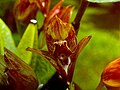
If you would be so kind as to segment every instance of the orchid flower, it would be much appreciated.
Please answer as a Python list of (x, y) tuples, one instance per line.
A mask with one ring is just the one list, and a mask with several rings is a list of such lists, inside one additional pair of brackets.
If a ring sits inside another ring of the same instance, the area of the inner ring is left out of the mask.
[(120, 90), (120, 58), (117, 59), (109, 63), (106, 67), (102, 73), (101, 78), (101, 80), (97, 88), (97, 90), (102, 90), (102, 87), (105, 86), (106, 86), (107, 90)]
[(51, 0), (41, 0), (43, 1), (39, 0), (17, 0), (14, 6), (14, 10), (12, 11), (14, 11), (14, 15), (16, 18), (16, 19), (21, 21), (28, 22), (32, 19), (36, 17), (36, 14), (39, 9), (45, 16), (48, 12), (50, 7)]
[(73, 75), (75, 64), (78, 56), (81, 51), (86, 45), (90, 39), (91, 37), (92, 36), (88, 36), (84, 38), (78, 43), (77, 44), (77, 40), (75, 32), (73, 26), (71, 24), (64, 22), (57, 16), (53, 17), (51, 21), (52, 21), (47, 28), (46, 32), (45, 30), (46, 40), (48, 51), (39, 50), (30, 48), (27, 48), (27, 50), (31, 51), (38, 54), (49, 61), (55, 68), (58, 73), (64, 78), (65, 78), (67, 82), (71, 83)]

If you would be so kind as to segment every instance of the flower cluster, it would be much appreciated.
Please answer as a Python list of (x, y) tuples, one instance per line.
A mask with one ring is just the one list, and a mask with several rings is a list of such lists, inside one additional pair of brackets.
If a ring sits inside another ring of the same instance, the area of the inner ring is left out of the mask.
[[(27, 22), (31, 19), (36, 17), (35, 16), (38, 10), (40, 10), (43, 14), (45, 18), (44, 21), (43, 28), (42, 28), (45, 33), (46, 38), (46, 42), (48, 50), (48, 51), (41, 50), (29, 48), (26, 49), (33, 52), (34, 52), (38, 54), (49, 61), (55, 68), (56, 70), (59, 74), (61, 78), (65, 79), (66, 83), (69, 84), (72, 82), (72, 79), (74, 71), (76, 61), (79, 54), (89, 41), (91, 37), (92, 36), (88, 36), (84, 38), (78, 43), (77, 40), (76, 33), (73, 26), (69, 23), (70, 21), (70, 17), (73, 10), (73, 7), (69, 5), (64, 7), (62, 7), (62, 2), (63, 4), (64, 0), (61, 0), (50, 10), (49, 11), (50, 7), (51, 0), (17, 0), (14, 7), (14, 14), (17, 20), (20, 21)], [(14, 88), (17, 90), (35, 90), (37, 86), (37, 82), (35, 76), (30, 68), (22, 62), (19, 58), (12, 54), (9, 50), (5, 49), (5, 60), (7, 67), (6, 71), (5, 72), (8, 77), (9, 82), (13, 88), (14, 90)], [(15, 79), (18, 78), (18, 80)]]

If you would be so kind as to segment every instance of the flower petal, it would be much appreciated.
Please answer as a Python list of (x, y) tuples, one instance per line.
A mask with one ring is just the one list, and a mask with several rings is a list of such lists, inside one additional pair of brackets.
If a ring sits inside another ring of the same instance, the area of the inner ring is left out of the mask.
[(102, 78), (102, 82), (106, 85), (112, 87), (120, 87), (120, 58), (117, 59), (108, 64), (106, 68), (104, 70), (101, 77)]
[(64, 22), (69, 23), (72, 12), (74, 8), (75, 7), (67, 6), (66, 7), (62, 7), (60, 10), (60, 12), (56, 15)]
[(75, 51), (73, 55), (74, 58), (77, 58), (80, 53), (84, 48), (87, 44), (91, 38), (93, 36), (89, 36), (85, 37), (81, 40), (80, 41), (77, 45), (77, 48), (76, 46)]
[(46, 40), (49, 52), (51, 53), (49, 54), (53, 54), (55, 49), (55, 47), (54, 42), (62, 40), (63, 41), (67, 41), (68, 47), (69, 47), (71, 51), (75, 48), (77, 43), (76, 36), (74, 30), (74, 29), (71, 24), (66, 23), (61, 20), (61, 19), (56, 16), (52, 18), (51, 22), (48, 27), (46, 31)]
[(48, 25), (50, 20), (52, 19), (50, 18), (52, 18), (57, 14), (60, 12), (60, 8), (62, 4), (64, 1), (65, 0), (60, 0), (60, 2), (54, 6), (52, 10), (48, 13), (46, 18), (45, 21), (46, 25)]
[(6, 74), (8, 78), (8, 83), (9, 83), (11, 88), (13, 88), (10, 90), (36, 90), (38, 85), (38, 80), (37, 82), (35, 74), (31, 67), (24, 62), (14, 54), (12, 52), (5, 48), (4, 51), (5, 49), (4, 60), (5, 62), (7, 67), (5, 71)]
[(24, 22), (29, 22), (30, 20), (30, 19), (35, 17), (38, 9), (35, 3), (30, 3), (29, 0), (17, 0), (14, 6), (14, 11), (13, 9), (14, 13), (14, 14), (17, 20), (26, 21)]
[(68, 74), (68, 80), (71, 81), (72, 81), (72, 79), (73, 75), (76, 62), (78, 56), (83, 49), (87, 44), (91, 38), (91, 36), (88, 36), (86, 37), (81, 40), (73, 51), (73, 53), (70, 57), (72, 63), (70, 64)]

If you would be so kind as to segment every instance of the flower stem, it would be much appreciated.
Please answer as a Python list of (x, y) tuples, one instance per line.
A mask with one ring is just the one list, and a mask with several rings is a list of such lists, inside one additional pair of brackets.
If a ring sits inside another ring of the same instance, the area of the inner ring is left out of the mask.
[(85, 11), (89, 3), (89, 2), (85, 0), (81, 0), (81, 4), (79, 8), (78, 12), (72, 24), (73, 25), (76, 32), (76, 36), (77, 35), (79, 27), (80, 27), (80, 22)]
[(101, 80), (99, 84), (96, 89), (97, 90), (102, 90), (102, 89), (104, 85), (102, 81)]
[(70, 90), (69, 88), (69, 84), (68, 86), (66, 79), (61, 77), (57, 71), (50, 80), (39, 90)]

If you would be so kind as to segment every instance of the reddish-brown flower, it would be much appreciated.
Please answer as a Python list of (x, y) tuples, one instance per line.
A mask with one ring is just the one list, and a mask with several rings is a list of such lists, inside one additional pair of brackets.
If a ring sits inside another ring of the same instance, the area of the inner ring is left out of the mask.
[(14, 13), (14, 17), (15, 16), (17, 20), (23, 21), (29, 23), (30, 20), (36, 17), (36, 14), (39, 9), (43, 14), (45, 17), (48, 12), (50, 7), (51, 0), (17, 0), (14, 6), (14, 11), (13, 9)]
[(34, 18), (36, 15), (38, 9), (36, 5), (37, 4), (29, 1), (31, 0), (17, 0), (14, 6), (14, 10), (12, 11), (14, 11), (14, 15), (16, 19), (21, 21), (28, 22), (30, 21), (30, 19)]
[(29, 0), (30, 3), (35, 3), (40, 10), (43, 14), (44, 15), (46, 15), (48, 12), (50, 8), (51, 0)]
[(56, 68), (57, 72), (69, 82), (71, 82), (72, 78), (75, 65), (77, 57), (78, 57), (78, 55), (84, 47), (88, 42), (90, 40), (91, 36), (86, 37), (81, 40), (77, 45), (77, 41), (76, 36), (73, 26), (71, 24), (64, 22), (57, 16), (56, 16), (52, 18), (51, 21), (48, 26), (45, 32), (46, 37), (46, 41), (48, 49), (48, 51), (44, 51), (40, 50), (38, 51), (34, 49), (28, 48), (27, 50), (33, 51), (34, 52), (42, 56), (48, 60), (49, 60), (52, 65)]
[(10, 51), (7, 49), (5, 49), (4, 60), (6, 64), (6, 68), (5, 73), (7, 77), (7, 81), (9, 86), (9, 90), (36, 90), (38, 85), (38, 80), (37, 82), (36, 77), (31, 67), (29, 66), (14, 54)]
[(60, 2), (54, 6), (52, 10), (50, 10), (46, 15), (44, 23), (45, 21), (45, 26), (44, 24), (45, 27), (49, 25), (48, 24), (52, 22), (52, 18), (56, 16), (57, 16), (63, 21), (67, 23), (69, 23), (70, 18), (73, 10), (73, 7), (70, 6), (62, 7), (62, 2), (63, 4), (64, 0), (60, 0)]
[[(106, 86), (108, 90), (120, 90), (120, 58), (117, 59), (108, 64), (106, 68), (104, 70), (101, 76), (101, 84), (97, 87), (101, 88), (105, 85)], [(98, 90), (100, 90), (99, 88)]]

